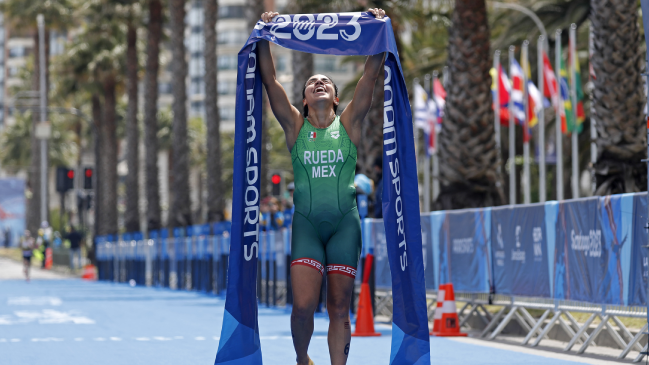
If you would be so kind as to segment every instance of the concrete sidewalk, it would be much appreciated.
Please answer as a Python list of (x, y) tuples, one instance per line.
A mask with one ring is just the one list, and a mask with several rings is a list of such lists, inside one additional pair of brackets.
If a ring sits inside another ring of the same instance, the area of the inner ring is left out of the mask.
[[(22, 263), (6, 257), (0, 257), (0, 280), (25, 280)], [(65, 279), (71, 277), (66, 275), (48, 270), (44, 270), (36, 266), (32, 265), (30, 272), (30, 277), (32, 280), (51, 279)]]

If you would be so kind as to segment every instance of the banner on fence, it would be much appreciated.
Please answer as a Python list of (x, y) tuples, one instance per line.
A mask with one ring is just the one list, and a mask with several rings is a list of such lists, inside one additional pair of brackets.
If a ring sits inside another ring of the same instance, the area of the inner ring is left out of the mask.
[(11, 178), (0, 179), (0, 247), (19, 246), (19, 239), (23, 234), (25, 230), (25, 182), (23, 179)]
[(494, 208), (492, 212), (491, 226), (492, 238), (492, 251), (494, 286), (494, 291), (501, 294), (546, 297), (550, 297), (550, 277), (548, 267), (548, 260), (547, 239), (545, 225), (545, 208), (543, 204), (530, 206)]
[(462, 292), (489, 292), (492, 280), (489, 264), (491, 237), (491, 208), (459, 211), (446, 211), (439, 232), (438, 240), (439, 250), (439, 283), (453, 283), (455, 290)]

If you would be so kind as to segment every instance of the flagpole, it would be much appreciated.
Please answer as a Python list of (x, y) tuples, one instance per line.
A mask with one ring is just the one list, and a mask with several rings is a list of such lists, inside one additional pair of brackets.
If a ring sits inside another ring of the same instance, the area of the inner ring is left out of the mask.
[(578, 143), (578, 131), (577, 108), (577, 96), (576, 87), (578, 80), (576, 80), (576, 64), (577, 60), (576, 49), (576, 25), (574, 22), (570, 27), (570, 31), (569, 35), (570, 39), (570, 45), (569, 43), (571, 58), (570, 62), (571, 88), (572, 109), (573, 117), (573, 129), (571, 134), (572, 142), (572, 191), (573, 191), (572, 195), (573, 199), (579, 198), (579, 176)]
[(438, 156), (439, 144), (437, 130), (438, 119), (440, 114), (439, 107), (435, 98), (435, 85), (438, 79), (438, 71), (434, 70), (433, 73), (432, 85), (430, 94), (434, 101), (436, 106), (436, 112), (434, 124), (431, 133), (433, 133), (434, 139), (435, 149), (432, 156), (433, 158), (433, 201), (435, 201), (439, 195), (440, 191), (439, 174), (439, 161)]
[[(558, 201), (564, 200), (563, 193), (563, 169), (562, 142), (561, 119), (561, 109), (563, 106), (560, 90), (557, 90), (557, 104), (555, 109), (556, 113), (555, 131), (556, 139), (556, 145), (555, 149), (556, 151), (556, 197)], [(560, 83), (561, 77), (560, 73), (561, 65), (561, 29), (557, 29), (555, 35), (555, 77), (557, 81), (557, 87), (560, 88)]]
[(526, 68), (523, 71), (523, 92), (524, 90), (523, 102), (525, 117), (523, 128), (524, 143), (523, 147), (524, 159), (524, 171), (523, 169), (524, 177), (524, 204), (530, 204), (531, 202), (530, 175), (530, 161), (529, 126), (529, 121), (530, 117), (529, 112), (529, 100), (528, 81), (526, 71), (529, 66), (528, 57), (528, 52), (529, 42), (525, 40), (522, 46), (522, 51), (521, 58)]
[(497, 49), (494, 54), (493, 67), (496, 72), (496, 76), (495, 87), (496, 87), (494, 99), (494, 130), (496, 147), (497, 157), (497, 171), (498, 175), (497, 184), (499, 185), (501, 181), (502, 173), (501, 139), (500, 111), (500, 59), (501, 51)]
[[(595, 196), (596, 189), (595, 166), (597, 162), (597, 147), (596, 143), (597, 137), (596, 122), (594, 108), (593, 98), (593, 94), (591, 91), (590, 98), (591, 101), (590, 106), (591, 113), (590, 114), (590, 135), (591, 141), (590, 145), (591, 157), (591, 164), (590, 168), (591, 176), (591, 194)], [(589, 61), (593, 53), (594, 44), (593, 43), (593, 32), (591, 26), (589, 33)], [(589, 79), (593, 76), (589, 69)]]
[[(508, 107), (509, 111), (509, 203), (512, 205), (516, 204), (516, 182), (515, 159), (515, 129), (513, 100), (511, 96)], [(514, 46), (509, 46), (509, 71), (510, 77), (513, 77), (512, 69), (513, 69), (514, 52), (515, 48)]]
[[(429, 145), (429, 141), (425, 141), (424, 146), (425, 153), (424, 166), (424, 212), (430, 212), (430, 201), (431, 203), (430, 194), (430, 164)], [(430, 98), (430, 75), (426, 74), (424, 77), (424, 88)], [(426, 107), (428, 107), (428, 101), (426, 101)], [(429, 133), (433, 133), (431, 130)]]
[[(539, 139), (537, 144), (539, 151), (539, 176), (540, 180), (539, 191), (539, 201), (543, 204), (546, 200), (546, 181), (545, 140), (545, 126), (544, 107), (542, 104), (538, 115), (539, 125)], [(541, 103), (543, 104), (544, 76), (544, 68), (543, 61), (544, 45), (545, 39), (543, 35), (540, 35), (537, 44), (538, 82), (538, 87), (542, 95), (541, 98), (542, 99)]]

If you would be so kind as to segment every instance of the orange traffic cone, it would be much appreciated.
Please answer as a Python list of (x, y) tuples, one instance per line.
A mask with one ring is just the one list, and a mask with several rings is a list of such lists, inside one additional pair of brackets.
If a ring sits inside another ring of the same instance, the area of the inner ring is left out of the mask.
[(445, 298), (446, 284), (440, 284), (438, 289), (437, 302), (435, 311), (434, 318), (433, 328), (429, 334), (432, 335), (436, 332), (439, 332), (441, 329), (441, 322), (443, 309), (443, 305)]
[(50, 269), (52, 268), (53, 264), (53, 255), (52, 248), (50, 248), (48, 247), (45, 252), (45, 263), (44, 268), (49, 270)]
[(358, 306), (355, 331), (352, 336), (362, 337), (369, 336), (379, 336), (382, 334), (375, 332), (373, 318), (373, 313), (370, 296), (368, 283), (362, 283)]
[[(438, 306), (436, 310), (435, 317), (438, 318), (438, 310), (439, 312), (439, 329), (434, 327), (432, 335), (443, 337), (456, 336), (467, 336), (467, 334), (460, 332), (459, 318), (457, 312), (453, 288), (453, 285), (449, 283), (444, 286), (444, 300), (440, 306), (438, 301)], [(440, 295), (441, 293), (441, 285), (440, 287)], [(439, 301), (439, 293), (438, 295), (438, 299)]]
[(83, 272), (82, 279), (87, 280), (96, 280), (96, 276), (95, 269), (94, 265), (90, 264), (88, 264), (84, 266), (84, 270)]
[(357, 312), (355, 332), (351, 335), (356, 337), (375, 336), (380, 336), (381, 334), (376, 332), (374, 327), (372, 303), (371, 302), (369, 284), (369, 278), (373, 261), (373, 254), (371, 250), (366, 256), (365, 263)]

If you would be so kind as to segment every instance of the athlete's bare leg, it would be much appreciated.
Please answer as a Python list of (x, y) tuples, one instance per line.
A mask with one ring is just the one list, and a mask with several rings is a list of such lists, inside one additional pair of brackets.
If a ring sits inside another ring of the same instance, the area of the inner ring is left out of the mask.
[(291, 316), (291, 329), (293, 341), (297, 357), (297, 361), (298, 365), (309, 365), (309, 358), (307, 354), (308, 348), (314, 327), (314, 313), (318, 303), (319, 299), (322, 281), (322, 276), (318, 271), (313, 268), (301, 265), (295, 265), (291, 267), (291, 280), (293, 295), (293, 304)]
[(352, 293), (354, 286), (354, 278), (339, 274), (332, 274), (327, 276), (327, 310), (330, 320), (328, 336), (328, 340), (331, 363), (333, 365), (346, 365), (350, 348), (351, 333), (350, 316), (350, 305)]

